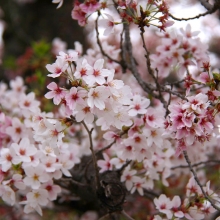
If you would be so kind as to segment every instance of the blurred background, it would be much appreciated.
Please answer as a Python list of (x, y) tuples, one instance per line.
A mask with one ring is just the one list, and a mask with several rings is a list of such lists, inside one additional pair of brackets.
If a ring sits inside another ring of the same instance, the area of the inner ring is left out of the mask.
[[(0, 79), (5, 81), (9, 80), (17, 75), (29, 76), (37, 69), (46, 65), (45, 63), (49, 63), (51, 57), (52, 43), (55, 38), (58, 38), (64, 42), (64, 47), (69, 48), (74, 48), (74, 42), (78, 41), (86, 46), (85, 35), (82, 28), (78, 25), (78, 23), (71, 18), (71, 11), (73, 7), (73, 0), (66, 0), (62, 7), (56, 10), (57, 4), (52, 4), (52, 0), (0, 0), (0, 46), (1, 50), (0, 55), (2, 62), (0, 66)], [(40, 59), (38, 58), (44, 58), (44, 60)]]

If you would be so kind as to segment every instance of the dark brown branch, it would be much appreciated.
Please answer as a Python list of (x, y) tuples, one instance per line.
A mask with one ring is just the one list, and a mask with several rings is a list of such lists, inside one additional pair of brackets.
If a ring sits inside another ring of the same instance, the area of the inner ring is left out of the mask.
[(191, 164), (191, 162), (188, 156), (187, 151), (184, 150), (183, 153), (186, 161), (189, 167), (189, 168), (193, 175), (196, 182), (200, 188), (203, 195), (204, 195), (205, 199), (209, 201), (213, 208), (217, 209), (216, 210), (220, 211), (220, 208), (216, 206), (206, 193), (203, 188), (203, 187), (200, 182), (195, 171), (194, 170)]
[(187, 18), (178, 18), (169, 13), (169, 16), (173, 19), (179, 21), (184, 21), (182, 20), (186, 21), (201, 18), (199, 17), (206, 16), (208, 14), (210, 14), (210, 11), (207, 11), (207, 12), (200, 14), (197, 15), (193, 17)]
[(204, 6), (207, 10), (211, 10), (213, 8), (213, 4), (212, 6), (208, 1), (209, 0), (199, 0), (199, 1), (203, 7)]
[(199, 0), (200, 2), (208, 11), (204, 13), (199, 14), (193, 17), (187, 18), (178, 18), (169, 13), (169, 16), (173, 19), (179, 21), (186, 20), (184, 21), (190, 20), (197, 19), (203, 16), (205, 16), (209, 14), (211, 14), (218, 10), (219, 10), (220, 4), (220, 0), (216, 0), (214, 4), (214, 5), (209, 4), (207, 0)]
[(172, 86), (177, 85), (177, 86), (182, 83), (185, 82), (185, 79), (183, 79), (178, 81), (172, 82), (167, 82), (163, 85), (168, 85)]
[(135, 60), (133, 56), (132, 50), (132, 46), (130, 37), (130, 33), (128, 24), (124, 24), (125, 36), (125, 49), (129, 60), (128, 67), (129, 69), (132, 73), (143, 90), (150, 94), (154, 94), (153, 93), (154, 88), (149, 84), (145, 83), (141, 78), (139, 73), (138, 72), (135, 62)]
[(152, 190), (150, 190), (144, 189), (144, 195), (151, 195), (151, 197), (156, 198), (154, 197), (158, 197), (161, 195), (157, 193)]
[(161, 86), (160, 90), (161, 88), (161, 91), (166, 92), (170, 94), (172, 94), (184, 100), (188, 100), (187, 99), (184, 95), (182, 95), (179, 93), (171, 90), (171, 89), (164, 87)]

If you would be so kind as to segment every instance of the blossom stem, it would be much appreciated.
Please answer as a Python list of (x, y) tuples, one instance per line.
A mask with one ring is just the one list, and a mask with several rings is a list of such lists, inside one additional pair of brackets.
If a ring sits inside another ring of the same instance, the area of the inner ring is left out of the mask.
[(102, 45), (99, 38), (98, 24), (98, 20), (100, 15), (99, 13), (98, 16), (96, 20), (95, 21), (95, 25), (96, 35), (97, 43), (99, 46), (101, 53), (105, 56), (110, 60), (121, 65), (121, 62), (117, 60), (114, 59), (107, 54), (105, 52), (103, 49)]
[(92, 154), (93, 162), (93, 164), (95, 171), (96, 187), (97, 189), (100, 188), (99, 174), (99, 170), (98, 169), (96, 155), (94, 151), (93, 146), (92, 133), (94, 128), (93, 127), (90, 131), (89, 129), (83, 120), (82, 123), (84, 126), (89, 136), (90, 145), (90, 149)]
[(130, 216), (123, 210), (122, 209), (121, 214), (128, 220), (135, 220)]

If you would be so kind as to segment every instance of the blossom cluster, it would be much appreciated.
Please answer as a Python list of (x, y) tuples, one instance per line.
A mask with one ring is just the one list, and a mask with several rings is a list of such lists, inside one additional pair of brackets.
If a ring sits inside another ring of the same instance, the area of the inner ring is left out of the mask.
[[(191, 177), (186, 187), (186, 195), (187, 197), (182, 202), (179, 196), (174, 196), (172, 200), (169, 199), (166, 195), (162, 194), (157, 198), (154, 199), (154, 202), (159, 212), (164, 214), (167, 218), (163, 218), (164, 220), (167, 219), (181, 219), (185, 217), (186, 219), (191, 220), (199, 220), (204, 218), (205, 216), (215, 212), (215, 210), (212, 206), (210, 202), (205, 199), (204, 195), (195, 180), (194, 177)], [(217, 194), (213, 192), (210, 188), (210, 181), (208, 181), (203, 189), (206, 194), (219, 205), (220, 200)], [(154, 215), (154, 220), (162, 220), (162, 218), (158, 215), (156, 215), (155, 217)]]
[(200, 33), (197, 31), (191, 32), (191, 27), (188, 23), (185, 30), (182, 27), (179, 34), (175, 29), (170, 33), (168, 32), (162, 33), (161, 45), (156, 48), (156, 53), (150, 55), (152, 67), (158, 69), (158, 73), (160, 78), (165, 78), (169, 76), (171, 71), (175, 71), (179, 77), (178, 78), (182, 79), (190, 66), (197, 66), (198, 68), (202, 68), (204, 62), (209, 62), (209, 58), (207, 54), (207, 49), (208, 49), (207, 45), (203, 44), (197, 36)]
[[(203, 219), (216, 211), (213, 204), (219, 207), (220, 198), (210, 187), (210, 181), (207, 181), (205, 170), (200, 171), (199, 177), (207, 182), (205, 187), (200, 186), (195, 175), (190, 179), (186, 187), (186, 195), (182, 197), (174, 195), (172, 200), (164, 194), (156, 196), (156, 186), (167, 187), (183, 174), (189, 179), (189, 170), (181, 169), (192, 165), (184, 160), (183, 152), (188, 152), (189, 157), (194, 163), (207, 160), (218, 151), (219, 100), (220, 92), (217, 84), (220, 79), (219, 74), (210, 72), (209, 59), (206, 52), (207, 48), (196, 37), (198, 32), (191, 32), (191, 27), (187, 26), (185, 32), (182, 28), (180, 33), (168, 33), (162, 34), (161, 45), (157, 46), (156, 54), (146, 55), (149, 69), (153, 69), (151, 76), (157, 80), (149, 86), (153, 91), (148, 93), (141, 90), (137, 83), (128, 83), (133, 79), (128, 65), (122, 72), (119, 59), (123, 51), (116, 46), (111, 45), (106, 41), (102, 43), (102, 48), (88, 49), (84, 55), (80, 43), (75, 43), (75, 49), (66, 49), (66, 45), (58, 40), (54, 40), (56, 59), (54, 63), (45, 65), (51, 81), (47, 86), (48, 90), (44, 97), (54, 107), (54, 112), (42, 112), (40, 103), (33, 92), (28, 93), (22, 78), (18, 77), (10, 82), (9, 88), (1, 81), (0, 86), (0, 196), (4, 202), (12, 206), (18, 203), (20, 208), (24, 206), (24, 213), (29, 213), (35, 211), (42, 215), (42, 207), (52, 205), (55, 200), (62, 201), (64, 192), (62, 181), (74, 181), (74, 168), (87, 156), (97, 164), (97, 170), (101, 175), (110, 171), (117, 171), (120, 175), (120, 180), (130, 194), (145, 196), (147, 192), (155, 190), (153, 202), (155, 206), (152, 219), (158, 220), (165, 219)], [(105, 13), (106, 19), (102, 19), (99, 24), (103, 25), (106, 29), (104, 35), (113, 33), (114, 25), (124, 22), (133, 23), (143, 32), (151, 25), (158, 27), (163, 30), (171, 24), (168, 20), (168, 8), (166, 2), (158, 0), (140, 1), (127, 0), (109, 1), (86, 0), (82, 3), (75, 1), (72, 13), (72, 18), (78, 20), (79, 24), (83, 26), (92, 14), (106, 9), (111, 10), (111, 4), (115, 4), (121, 21), (116, 23), (111, 15)], [(163, 83), (173, 70), (178, 70), (178, 77), (185, 80), (183, 95), (168, 84), (160, 85), (159, 79)], [(195, 74), (191, 74), (189, 68), (194, 64), (200, 70)], [(60, 8), (64, 0), (53, 0)], [(102, 50), (111, 57), (103, 56)], [(168, 91), (169, 100), (163, 91)], [(138, 58), (143, 59), (140, 53)], [(154, 214), (157, 209), (159, 214)], [(68, 194), (72, 193), (70, 188)]]
[[(150, 0), (146, 1), (142, 0), (137, 2), (132, 0), (126, 1), (121, 0), (115, 1), (103, 1), (91, 0), (87, 0), (82, 3), (75, 1), (74, 3), (74, 7), (72, 11), (72, 18), (78, 21), (79, 25), (85, 26), (89, 17), (95, 12), (99, 12), (108, 9), (112, 10), (112, 5), (117, 3), (117, 10), (118, 8), (121, 21), (119, 22), (115, 22), (112, 16), (108, 14), (104, 13), (107, 17), (107, 19), (102, 19), (101, 25), (106, 28), (105, 36), (106, 35), (113, 33), (113, 29), (115, 25), (122, 23), (122, 21), (129, 23), (133, 23), (139, 27), (140, 29), (144, 31), (144, 27), (148, 27), (152, 25), (159, 28), (161, 30), (165, 31), (165, 29), (173, 24), (173, 22), (168, 20), (169, 15), (168, 14), (168, 7), (165, 1), (160, 1)], [(62, 1), (60, 1), (60, 5)]]
[(61, 178), (63, 174), (66, 176), (71, 176), (69, 171), (74, 165), (80, 161), (76, 144), (63, 142), (64, 130), (66, 126), (63, 126), (59, 120), (53, 120), (53, 113), (49, 113), (41, 112), (40, 108), (40, 102), (36, 100), (34, 92), (25, 94), (26, 87), (24, 86), (22, 78), (18, 77), (10, 82), (10, 89), (3, 83), (0, 84), (0, 91), (1, 111), (0, 116), (1, 120), (0, 129), (0, 195), (6, 204), (14, 205), (19, 202), (25, 205), (24, 210), (25, 213), (36, 211), (42, 215), (41, 207), (48, 205), (49, 202), (57, 199), (57, 195), (61, 192), (60, 186), (56, 185), (55, 181)]

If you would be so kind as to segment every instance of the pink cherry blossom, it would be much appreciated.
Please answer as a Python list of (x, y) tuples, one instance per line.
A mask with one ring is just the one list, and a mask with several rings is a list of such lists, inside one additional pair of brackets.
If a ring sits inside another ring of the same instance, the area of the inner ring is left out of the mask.
[(26, 136), (26, 129), (25, 127), (18, 118), (14, 117), (13, 117), (11, 122), (12, 124), (12, 125), (6, 128), (6, 134), (10, 135), (12, 139), (14, 142), (18, 142), (21, 138)]
[(68, 91), (66, 91), (62, 88), (59, 87), (55, 82), (51, 82), (47, 87), (47, 88), (52, 91), (50, 91), (45, 94), (45, 97), (48, 99), (52, 99), (53, 97), (53, 101), (55, 105), (61, 104), (60, 103), (61, 101), (65, 96), (67, 92)]
[(95, 83), (99, 83), (97, 84), (102, 85), (106, 82), (105, 77), (109, 75), (110, 74), (112, 73), (109, 70), (105, 69), (103, 69), (104, 61), (104, 59), (100, 59), (95, 62), (92, 70), (89, 70), (88, 74), (89, 75), (84, 78), (84, 79), (86, 83), (90, 86), (93, 86), (94, 84)]
[(31, 167), (33, 166), (25, 167), (24, 171), (25, 170), (26, 177), (23, 180), (25, 184), (25, 185), (29, 186), (33, 189), (39, 189), (41, 185), (41, 183), (44, 183), (48, 181), (49, 180), (49, 176), (48, 175), (45, 171), (44, 166), (39, 164), (37, 167)]
[(18, 174), (14, 174), (10, 180), (4, 181), (3, 182), (4, 185), (12, 184), (13, 185), (18, 189), (23, 190), (27, 187), (26, 186), (23, 182), (22, 177), (22, 175)]
[(59, 56), (56, 57), (60, 57), (60, 58), (65, 60), (66, 62), (70, 62), (77, 61), (78, 59), (78, 52), (74, 50), (70, 49), (71, 50), (67, 50), (67, 53), (61, 51), (59, 52)]
[(109, 93), (105, 86), (99, 86), (95, 88), (91, 88), (88, 94), (88, 97), (87, 102), (89, 107), (93, 108), (94, 106), (101, 110), (103, 110), (105, 107), (105, 101), (107, 101), (108, 96), (109, 98)]
[(150, 100), (146, 98), (142, 97), (139, 95), (135, 95), (134, 94), (133, 99), (130, 105), (130, 109), (128, 113), (129, 113), (130, 116), (136, 116), (138, 114), (145, 114), (147, 111), (146, 107), (147, 108), (150, 104)]
[(68, 93), (66, 94), (65, 98), (67, 102), (67, 104), (72, 111), (75, 110), (77, 104), (84, 103), (84, 102), (83, 98), (86, 97), (87, 93), (88, 92), (84, 89), (79, 87), (75, 88), (77, 87), (72, 87)]
[(131, 194), (135, 192), (137, 190), (140, 195), (143, 196), (144, 194), (144, 189), (147, 189), (148, 187), (146, 183), (144, 178), (136, 177), (134, 180), (133, 186), (131, 190)]
[(58, 57), (55, 63), (51, 64), (47, 64), (46, 66), (47, 70), (52, 74), (48, 74), (48, 76), (54, 78), (58, 77), (63, 73), (65, 72), (68, 66), (68, 62), (67, 64), (66, 61), (63, 59)]
[(86, 59), (81, 59), (77, 61), (76, 71), (75, 71), (74, 75), (76, 78), (77, 79), (81, 79), (85, 80), (86, 76), (88, 76), (88, 73), (92, 70), (92, 66), (89, 65)]
[(97, 161), (97, 165), (101, 168), (99, 172), (102, 173), (108, 170), (112, 170), (113, 168), (113, 166), (110, 161), (110, 157), (105, 153), (103, 153), (104, 160), (99, 160)]
[(135, 174), (138, 172), (135, 170), (130, 170), (130, 166), (128, 166), (123, 172), (123, 173), (121, 177), (121, 181), (126, 183), (125, 184), (125, 185), (128, 191), (129, 189), (129, 192), (132, 188), (135, 181), (135, 177), (136, 179)]
[(81, 103), (76, 106), (76, 111), (77, 111), (75, 115), (75, 117), (77, 122), (81, 122), (83, 119), (87, 124), (91, 124), (94, 120), (94, 115), (91, 111), (90, 107), (84, 102), (85, 103)]
[(100, 8), (101, 4), (95, 0), (86, 0), (86, 2), (82, 4), (81, 3), (79, 7), (82, 9), (83, 12), (88, 13), (92, 13), (96, 11), (96, 10)]
[(167, 195), (161, 194), (159, 198), (155, 198), (154, 200), (155, 206), (156, 204), (156, 209), (157, 209), (162, 213), (166, 214), (167, 218), (170, 219), (172, 218), (172, 213), (170, 209), (173, 207), (172, 203), (170, 199), (165, 196)]
[(47, 181), (49, 182), (44, 183), (41, 185), (42, 189), (46, 189), (48, 192), (48, 198), (51, 202), (52, 201), (56, 200), (58, 194), (61, 193), (61, 187), (57, 185), (54, 185), (53, 181), (51, 180)]
[(87, 22), (86, 17), (86, 12), (83, 11), (79, 5), (79, 3), (75, 3), (74, 6), (73, 11), (72, 9), (71, 15), (73, 19), (77, 20), (80, 26), (84, 26)]
[(39, 189), (35, 189), (28, 193), (27, 194), (27, 201), (32, 204), (33, 208), (34, 207), (39, 204), (39, 205), (44, 206), (46, 206), (48, 203), (48, 191), (44, 189), (40, 189), (42, 188)]
[(114, 19), (111, 15), (105, 13), (105, 14), (107, 17), (107, 19), (101, 19), (99, 22), (99, 24), (100, 26), (105, 28), (104, 33), (103, 32), (104, 36), (108, 36), (110, 34), (114, 33), (114, 28), (115, 24)]
[(34, 155), (37, 151), (37, 150), (33, 144), (30, 144), (30, 142), (28, 138), (24, 138), (18, 143), (20, 144), (14, 143), (10, 146), (14, 149), (14, 150), (17, 156), (18, 156), (17, 161), (17, 163), (24, 162), (30, 162), (31, 160), (30, 156)]
[(4, 148), (0, 149), (0, 158), (1, 170), (5, 172), (9, 170), (11, 168), (12, 164), (17, 164), (20, 162), (16, 159), (19, 159), (15, 152), (13, 148), (9, 147), (11, 148)]

